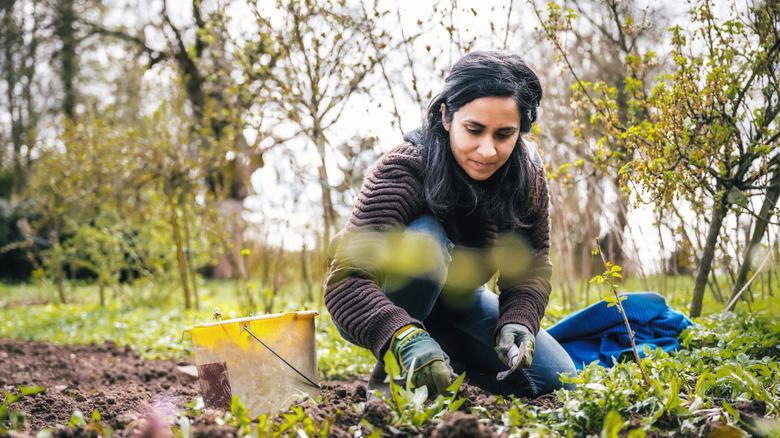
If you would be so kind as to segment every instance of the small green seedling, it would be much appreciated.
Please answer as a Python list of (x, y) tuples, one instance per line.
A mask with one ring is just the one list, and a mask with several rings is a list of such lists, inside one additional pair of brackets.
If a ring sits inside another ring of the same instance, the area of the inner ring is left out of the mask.
[(407, 373), (405, 386), (399, 385), (395, 382), (401, 379), (401, 368), (389, 351), (384, 355), (385, 370), (389, 378), (390, 392), (390, 398), (382, 398), (392, 408), (393, 418), (390, 426), (410, 423), (416, 427), (421, 426), (431, 419), (443, 415), (444, 411), (455, 412), (466, 400), (462, 398), (456, 398), (459, 389), (465, 378), (465, 373), (461, 374), (447, 389), (449, 396), (440, 394), (428, 404), (428, 390), (426, 386), (413, 389), (411, 373)]
[(593, 255), (600, 255), (605, 266), (605, 272), (592, 278), (590, 282), (600, 284), (607, 283), (613, 296), (603, 299), (608, 303), (608, 307), (617, 306), (624, 320), (636, 362), (641, 372), (646, 388), (650, 387), (651, 383), (649, 378), (640, 360), (636, 345), (634, 338), (634, 333), (631, 328), (623, 307), (622, 302), (626, 297), (620, 297), (618, 293), (618, 286), (615, 279), (622, 279), (620, 272), (622, 268), (607, 261), (601, 252), (598, 238), (596, 238), (596, 247), (593, 251)]
[(26, 422), (26, 414), (17, 410), (9, 410), (10, 405), (26, 396), (35, 395), (44, 391), (47, 388), (38, 386), (18, 386), (20, 394), (12, 394), (3, 390), (5, 400), (0, 407), (0, 434), (8, 434), (12, 431), (24, 431)]

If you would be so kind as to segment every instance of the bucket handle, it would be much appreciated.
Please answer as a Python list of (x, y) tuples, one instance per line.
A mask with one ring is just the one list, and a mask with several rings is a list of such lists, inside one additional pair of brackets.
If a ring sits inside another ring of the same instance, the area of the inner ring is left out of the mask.
[(298, 370), (278, 354), (266, 344), (261, 340), (245, 325), (243, 329), (247, 332), (272, 353), (288, 366), (305, 379), (308, 383), (317, 388), (321, 387)]

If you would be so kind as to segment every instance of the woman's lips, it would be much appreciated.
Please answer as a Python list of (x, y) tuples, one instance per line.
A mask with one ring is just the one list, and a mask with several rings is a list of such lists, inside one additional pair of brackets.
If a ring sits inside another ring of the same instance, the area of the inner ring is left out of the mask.
[(471, 160), (472, 164), (476, 167), (481, 168), (487, 168), (493, 166), (493, 163), (486, 163), (473, 160)]

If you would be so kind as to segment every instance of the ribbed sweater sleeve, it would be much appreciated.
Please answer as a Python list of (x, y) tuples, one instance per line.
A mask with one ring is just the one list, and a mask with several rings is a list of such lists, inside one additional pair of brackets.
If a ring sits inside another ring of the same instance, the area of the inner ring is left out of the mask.
[(515, 278), (499, 276), (498, 285), (501, 292), (499, 296), (499, 317), (494, 336), (498, 335), (502, 326), (511, 323), (518, 323), (526, 326), (535, 334), (539, 332), (541, 319), (544, 315), (551, 291), (552, 264), (549, 256), (550, 238), (549, 196), (548, 185), (544, 170), (540, 167), (536, 179), (537, 195), (540, 200), (540, 206), (533, 216), (525, 218), (528, 226), (516, 230), (530, 245), (530, 261), (528, 269)]
[(360, 345), (370, 350), (380, 360), (394, 333), (407, 324), (423, 324), (413, 318), (403, 309), (394, 305), (381, 290), (382, 275), (361, 259), (360, 254), (374, 254), (377, 233), (403, 228), (419, 216), (424, 202), (423, 185), (424, 163), (417, 147), (409, 143), (404, 143), (387, 152), (368, 172), (345, 228), (331, 244), (331, 259), (326, 279), (324, 295), (325, 304), (335, 322)]

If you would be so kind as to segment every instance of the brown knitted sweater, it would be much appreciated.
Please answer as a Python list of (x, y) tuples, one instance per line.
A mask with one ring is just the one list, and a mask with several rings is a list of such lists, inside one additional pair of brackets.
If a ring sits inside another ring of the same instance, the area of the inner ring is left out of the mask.
[[(331, 260), (325, 286), (325, 304), (336, 323), (360, 345), (370, 350), (377, 358), (381, 358), (395, 332), (407, 324), (424, 325), (407, 314), (405, 310), (394, 305), (381, 290), (384, 275), (355, 260), (356, 246), (363, 246), (362, 254), (371, 254), (372, 233), (401, 229), (421, 215), (429, 212), (424, 193), (425, 161), (416, 145), (406, 142), (390, 150), (367, 173), (359, 195), (345, 228), (337, 235), (331, 246)], [(521, 323), (537, 334), (548, 302), (551, 286), (552, 265), (549, 258), (550, 226), (548, 200), (532, 217), (524, 216), (528, 227), (515, 230), (503, 230), (489, 217), (477, 214), (456, 215), (442, 222), (454, 244), (477, 248), (489, 248), (504, 231), (516, 231), (529, 245), (530, 255), (529, 267), (523, 270), (523, 274), (514, 278), (499, 273), (499, 317), (496, 334), (505, 323)], [(549, 200), (547, 181), (542, 168), (536, 173), (540, 199)], [(485, 283), (496, 270), (482, 269), (485, 276), (478, 284)], [(349, 250), (345, 249), (344, 236), (361, 236), (356, 239), (349, 238)]]

